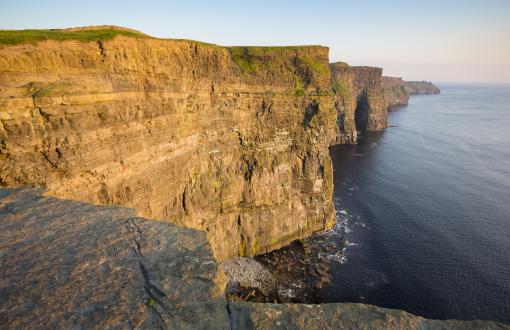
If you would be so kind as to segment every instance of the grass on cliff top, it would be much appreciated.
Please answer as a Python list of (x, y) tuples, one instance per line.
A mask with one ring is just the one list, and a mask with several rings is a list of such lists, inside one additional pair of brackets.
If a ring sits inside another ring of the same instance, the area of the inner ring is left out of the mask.
[(0, 30), (0, 44), (9, 44), (32, 43), (49, 40), (55, 40), (59, 41), (70, 40), (75, 40), (87, 42), (100, 40), (102, 41), (111, 39), (118, 35), (121, 35), (131, 37), (143, 37), (148, 38), (149, 36), (132, 31), (113, 29), (103, 29), (85, 30), (71, 31), (50, 29), (48, 30)]
[[(227, 47), (231, 54), (233, 60), (240, 68), (243, 73), (254, 73), (269, 66), (272, 66), (273, 59), (270, 57), (277, 57), (286, 52), (294, 52), (310, 48), (320, 47), (322, 46), (308, 45), (303, 46), (235, 46)], [(329, 69), (327, 65), (311, 57), (302, 55), (295, 58), (313, 72), (319, 75), (326, 74)]]
[(41, 41), (52, 40), (62, 41), (69, 40), (75, 40), (87, 42), (102, 40), (110, 40), (119, 35), (130, 37), (147, 38), (191, 43), (205, 46), (225, 48), (229, 50), (233, 54), (239, 54), (247, 52), (252, 56), (261, 56), (287, 50), (317, 47), (312, 45), (308, 46), (270, 46), (266, 47), (254, 46), (237, 46), (225, 47), (210, 43), (200, 41), (184, 39), (156, 38), (137, 31), (116, 27), (105, 26), (105, 28), (97, 27), (88, 27), (72, 29), (37, 29), (15, 30), (0, 30), (0, 44), (11, 44), (34, 43)]

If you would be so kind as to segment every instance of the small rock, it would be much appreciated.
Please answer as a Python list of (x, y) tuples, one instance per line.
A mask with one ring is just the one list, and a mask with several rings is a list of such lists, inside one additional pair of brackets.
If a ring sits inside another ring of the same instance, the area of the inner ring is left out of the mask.
[(327, 277), (321, 277), (320, 280), (322, 283), (329, 283), (331, 282), (329, 278)]
[(318, 273), (323, 276), (326, 277), (330, 276), (329, 275), (329, 274), (320, 268), (316, 268), (317, 272)]
[(329, 270), (329, 266), (325, 263), (322, 262), (318, 264), (319, 267), (325, 271), (328, 271)]

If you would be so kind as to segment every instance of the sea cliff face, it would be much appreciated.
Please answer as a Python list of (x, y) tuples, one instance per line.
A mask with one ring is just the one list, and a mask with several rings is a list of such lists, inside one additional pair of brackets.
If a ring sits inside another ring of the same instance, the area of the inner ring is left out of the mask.
[(393, 77), (383, 76), (382, 80), (384, 88), (384, 92), (387, 105), (389, 112), (400, 106), (407, 105), (410, 96), (409, 92), (405, 89), (405, 83), (403, 79), (398, 77)]
[[(97, 204), (113, 204), (135, 208), (139, 216), (166, 221), (207, 231), (215, 256), (220, 259), (237, 255), (252, 255), (273, 249), (332, 225), (334, 218), (332, 202), (332, 170), (328, 147), (337, 137), (335, 97), (331, 92), (328, 49), (324, 47), (222, 47), (190, 41), (153, 39), (144, 36), (120, 35), (107, 40), (55, 40), (20, 42), (0, 46), (0, 185), (5, 186), (37, 186), (46, 188), (49, 195)], [(366, 129), (381, 128), (386, 121), (371, 108), (366, 121)], [(370, 108), (373, 96), (370, 90), (357, 87)], [(361, 84), (354, 78), (353, 87)], [(373, 77), (375, 84), (380, 74)]]
[(337, 110), (337, 116), (338, 134), (337, 139), (338, 143), (356, 143), (358, 132), (371, 131), (375, 131), (385, 129), (387, 125), (387, 107), (382, 82), (382, 69), (374, 67), (353, 67), (341, 62), (330, 64), (331, 72), (331, 80), (332, 88), (335, 92), (337, 96), (336, 106)]

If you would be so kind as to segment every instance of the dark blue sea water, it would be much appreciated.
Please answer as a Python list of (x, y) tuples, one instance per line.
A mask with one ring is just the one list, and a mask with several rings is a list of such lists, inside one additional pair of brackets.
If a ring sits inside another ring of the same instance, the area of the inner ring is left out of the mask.
[(340, 230), (344, 232), (349, 245), (346, 251), (347, 262), (333, 264), (334, 282), (331, 288), (322, 294), (322, 302), (360, 302), (401, 309), (431, 318), (486, 319), (510, 322), (510, 86), (440, 85), (441, 95), (412, 96), (409, 105), (389, 114), (389, 125), (396, 125), (382, 133), (365, 135), (357, 145), (331, 148), (334, 167), (335, 198)]

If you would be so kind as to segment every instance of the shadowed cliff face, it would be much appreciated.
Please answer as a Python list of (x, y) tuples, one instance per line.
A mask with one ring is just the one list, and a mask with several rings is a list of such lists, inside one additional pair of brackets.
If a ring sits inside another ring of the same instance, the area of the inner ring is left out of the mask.
[(330, 226), (333, 220), (331, 162), (327, 148), (337, 135), (335, 98), (330, 92), (330, 71), (328, 65), (328, 49), (323, 47), (228, 48), (194, 42), (118, 36), (112, 39), (94, 42), (67, 40), (0, 46), (0, 185), (5, 186), (44, 186), (50, 195), (100, 204), (115, 204), (134, 208), (142, 216), (206, 230), (216, 257), (256, 254), (280, 247), (295, 239)]
[(337, 113), (338, 134), (337, 139), (338, 143), (356, 143), (358, 132), (371, 131), (375, 131), (385, 129), (387, 125), (387, 108), (382, 83), (382, 69), (373, 67), (351, 67), (344, 63), (339, 62), (330, 64), (331, 72), (331, 81), (332, 87), (337, 97), (336, 105)]

